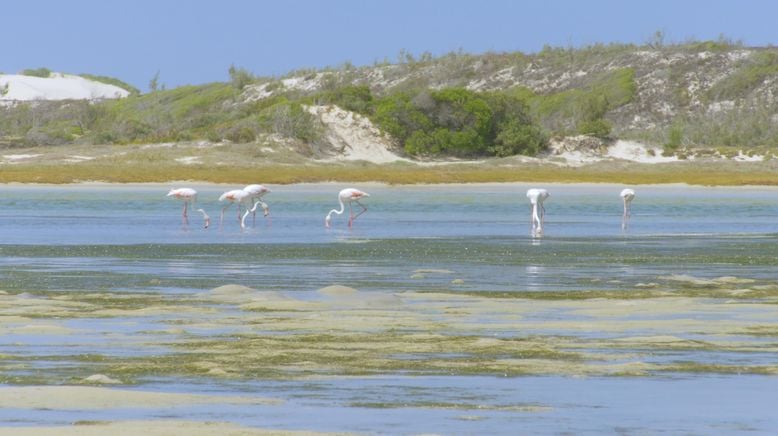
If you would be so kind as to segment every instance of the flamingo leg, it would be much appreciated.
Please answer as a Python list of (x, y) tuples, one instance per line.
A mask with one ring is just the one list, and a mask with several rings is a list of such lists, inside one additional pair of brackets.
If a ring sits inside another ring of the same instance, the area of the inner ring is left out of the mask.
[(356, 203), (361, 207), (362, 207), (362, 211), (361, 211), (354, 216), (353, 215), (352, 221), (367, 211), (367, 207), (362, 204), (357, 200), (356, 199)]
[(220, 216), (220, 227), (224, 226), (223, 225), (223, 221), (225, 212), (231, 205), (231, 202), (230, 204), (228, 204), (222, 208)]
[(352, 227), (354, 216), (352, 207), (352, 203), (353, 202), (349, 201), (349, 207), (350, 217), (348, 222), (348, 226), (349, 228)]
[(183, 218), (187, 218), (187, 213), (188, 201), (184, 201), (184, 205), (182, 214)]
[(626, 198), (624, 200), (624, 211), (622, 219), (622, 229), (623, 231), (627, 230), (629, 221), (629, 219), (631, 215), (630, 201)]

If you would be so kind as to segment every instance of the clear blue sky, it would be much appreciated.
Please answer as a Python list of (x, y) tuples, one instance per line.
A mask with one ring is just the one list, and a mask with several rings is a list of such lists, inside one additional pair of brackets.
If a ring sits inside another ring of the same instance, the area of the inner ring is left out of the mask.
[(386, 59), (395, 61), (401, 49), (417, 55), (427, 50), (435, 56), (460, 49), (472, 53), (514, 51), (535, 52), (546, 46), (578, 46), (601, 42), (645, 43), (658, 29), (664, 32), (668, 42), (715, 39), (721, 34), (751, 46), (778, 45), (778, 2), (767, 0), (722, 1), (718, 0), (514, 0), (287, 0), (264, 1), (236, 0), (38, 0), (2, 2), (0, 34), (0, 72), (15, 73), (25, 68), (46, 67), (56, 71), (114, 76), (147, 91), (149, 81), (158, 70), (161, 82), (169, 87), (227, 80), (227, 71), (231, 63), (262, 76), (280, 75), (297, 68), (335, 66), (347, 61), (359, 66)]

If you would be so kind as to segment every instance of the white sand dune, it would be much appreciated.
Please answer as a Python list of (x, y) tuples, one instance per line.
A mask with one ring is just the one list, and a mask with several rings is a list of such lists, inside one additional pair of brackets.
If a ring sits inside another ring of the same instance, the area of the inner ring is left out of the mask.
[(123, 98), (129, 96), (129, 91), (117, 86), (90, 80), (79, 76), (57, 73), (53, 73), (47, 78), (13, 74), (0, 74), (0, 102), (47, 100), (93, 100)]

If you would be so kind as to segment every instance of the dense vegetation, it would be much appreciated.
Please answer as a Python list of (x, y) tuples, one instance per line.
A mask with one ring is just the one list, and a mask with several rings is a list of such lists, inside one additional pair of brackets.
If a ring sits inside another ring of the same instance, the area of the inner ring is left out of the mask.
[(321, 96), (320, 100), (368, 115), (384, 130), (404, 146), (404, 150), (410, 155), (436, 155), (441, 154), (465, 157), (488, 155), (505, 156), (517, 154), (535, 154), (545, 146), (546, 138), (540, 128), (534, 123), (524, 100), (506, 93), (480, 93), (461, 88), (449, 88), (438, 90), (422, 89), (398, 92), (374, 98), (367, 86), (346, 86)]
[(0, 131), (6, 139), (29, 145), (54, 145), (70, 143), (129, 143), (182, 141), (204, 139), (214, 141), (253, 142), (263, 133), (272, 133), (297, 140), (314, 148), (322, 130), (315, 117), (303, 108), (313, 101), (334, 103), (372, 117), (382, 128), (402, 143), (409, 154), (418, 155), (445, 154), (459, 156), (534, 154), (544, 147), (546, 138), (540, 127), (532, 122), (525, 100), (505, 93), (478, 93), (459, 88), (431, 91), (400, 92), (374, 98), (366, 86), (346, 86), (311, 96), (298, 97), (281, 95), (250, 103), (241, 102), (239, 89), (228, 82), (153, 92), (124, 99), (90, 103), (82, 101), (60, 102), (32, 102), (3, 109), (4, 113), (0, 120)]
[[(417, 57), (404, 51), (396, 63), (384, 62), (360, 69), (348, 63), (336, 68), (292, 72), (289, 78), (318, 81), (316, 87), (302, 89), (285, 86), (280, 79), (259, 78), (244, 69), (230, 65), (228, 82), (183, 87), (167, 90), (155, 83), (146, 94), (119, 80), (108, 77), (81, 75), (130, 90), (130, 98), (90, 103), (81, 101), (20, 103), (0, 108), (0, 145), (125, 144), (199, 140), (262, 143), (272, 137), (290, 140), (304, 156), (314, 154), (325, 140), (320, 122), (305, 106), (331, 103), (369, 117), (409, 155), (422, 156), (446, 155), (459, 157), (533, 155), (546, 148), (549, 137), (583, 134), (602, 138), (617, 137), (638, 139), (665, 146), (670, 153), (692, 146), (773, 147), (778, 141), (778, 103), (769, 89), (778, 81), (778, 51), (771, 48), (742, 53), (742, 47), (726, 40), (667, 45), (658, 37), (645, 46), (598, 44), (580, 49), (547, 47), (533, 56), (519, 53), (473, 55), (457, 52), (436, 58), (427, 53)], [(52, 72), (40, 67), (23, 73), (45, 77)], [(264, 93), (261, 98), (247, 98), (247, 92), (260, 86)], [(488, 83), (493, 77), (512, 77), (507, 85)]]

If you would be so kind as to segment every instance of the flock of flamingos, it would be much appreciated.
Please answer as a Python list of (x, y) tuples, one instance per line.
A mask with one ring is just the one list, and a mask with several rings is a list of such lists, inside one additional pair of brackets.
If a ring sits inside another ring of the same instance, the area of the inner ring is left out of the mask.
[[(226, 201), (226, 205), (222, 207), (220, 217), (220, 226), (223, 225), (225, 211), (233, 204), (237, 204), (238, 217), (242, 229), (246, 228), (245, 221), (250, 213), (255, 221), (257, 207), (260, 206), (263, 210), (265, 217), (269, 217), (270, 211), (268, 205), (262, 200), (263, 196), (271, 192), (267, 187), (259, 184), (252, 184), (240, 189), (231, 190), (222, 194), (219, 199), (220, 203)], [(330, 228), (333, 214), (342, 214), (345, 210), (345, 203), (349, 205), (349, 217), (348, 226), (352, 227), (354, 220), (368, 210), (359, 200), (369, 197), (369, 193), (353, 188), (347, 188), (340, 191), (338, 195), (340, 209), (331, 209), (325, 218), (325, 227)], [(531, 205), (531, 235), (535, 237), (542, 237), (545, 213), (544, 202), (549, 196), (548, 190), (539, 188), (532, 188), (527, 191), (526, 195)], [(183, 201), (183, 217), (184, 223), (188, 223), (188, 208), (195, 207), (197, 196), (197, 191), (191, 188), (177, 188), (169, 191), (167, 196)], [(631, 212), (630, 205), (635, 196), (635, 190), (627, 188), (620, 192), (624, 207), (622, 219), (622, 229), (626, 229)], [(201, 208), (195, 210), (203, 215), (205, 228), (210, 227), (210, 216)], [(363, 209), (355, 214), (353, 210), (353, 202)], [(245, 211), (241, 216), (241, 206), (245, 206)]]

